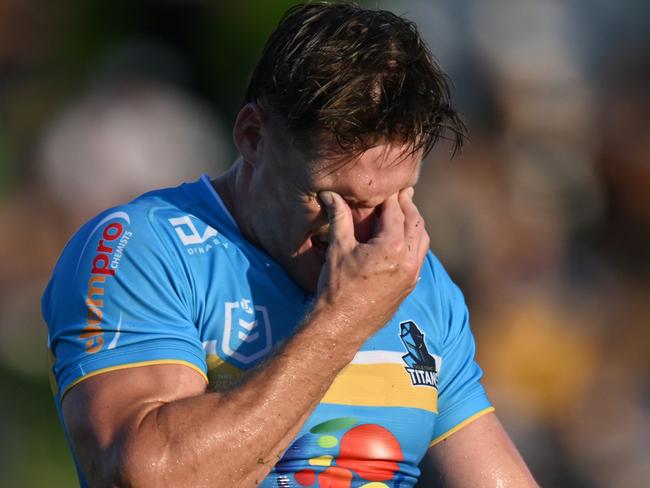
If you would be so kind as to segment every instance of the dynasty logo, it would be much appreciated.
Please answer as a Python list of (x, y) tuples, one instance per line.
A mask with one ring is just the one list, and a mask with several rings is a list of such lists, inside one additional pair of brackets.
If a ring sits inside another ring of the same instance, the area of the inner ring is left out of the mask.
[(400, 337), (408, 353), (401, 357), (406, 364), (405, 370), (409, 373), (413, 386), (426, 386), (438, 389), (438, 376), (441, 360), (439, 356), (431, 355), (426, 346), (424, 339), (424, 335), (413, 321), (400, 322)]

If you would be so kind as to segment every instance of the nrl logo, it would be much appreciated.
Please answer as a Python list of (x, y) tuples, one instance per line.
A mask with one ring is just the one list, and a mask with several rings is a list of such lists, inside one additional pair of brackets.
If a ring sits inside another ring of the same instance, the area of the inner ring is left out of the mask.
[(267, 308), (260, 305), (254, 305), (250, 299), (243, 299), (238, 301), (225, 303), (225, 320), (222, 345), (222, 351), (228, 356), (246, 365), (254, 362), (264, 357), (271, 351), (272, 345), (271, 325)]
[(425, 386), (438, 389), (438, 374), (441, 363), (441, 357), (429, 353), (424, 340), (424, 335), (413, 321), (400, 322), (400, 338), (408, 353), (401, 357), (406, 364), (405, 369), (408, 373), (414, 386)]

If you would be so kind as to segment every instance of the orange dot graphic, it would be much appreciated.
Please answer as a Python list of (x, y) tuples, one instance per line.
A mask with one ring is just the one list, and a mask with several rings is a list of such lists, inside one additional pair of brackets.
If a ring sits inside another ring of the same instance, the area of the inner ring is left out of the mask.
[(350, 488), (353, 476), (350, 471), (334, 466), (332, 466), (321, 473), (318, 478), (319, 488)]
[(315, 472), (310, 469), (304, 469), (295, 473), (294, 477), (298, 483), (302, 486), (308, 487), (313, 485), (315, 481)]

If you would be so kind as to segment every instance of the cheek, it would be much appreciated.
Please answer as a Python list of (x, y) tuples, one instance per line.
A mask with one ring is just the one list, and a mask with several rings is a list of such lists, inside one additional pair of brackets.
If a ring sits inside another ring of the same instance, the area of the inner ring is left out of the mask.
[(289, 207), (288, 211), (293, 217), (293, 218), (305, 232), (313, 232), (324, 226), (328, 221), (325, 209), (319, 204), (318, 200), (314, 198), (310, 198), (305, 201), (304, 196), (301, 201), (295, 202)]
[(316, 205), (299, 202), (285, 202), (281, 205), (277, 206), (275, 215), (269, 218), (277, 229), (279, 236), (293, 247), (298, 248), (303, 246), (305, 242), (310, 240), (311, 235), (327, 223), (326, 214)]
[(273, 247), (277, 249), (282, 248), (286, 250), (290, 247), (294, 251), (303, 245), (312, 233), (327, 223), (326, 213), (315, 198), (310, 198), (306, 195), (298, 193), (293, 187), (275, 181), (276, 185), (267, 179), (267, 184), (261, 185), (264, 179), (260, 178), (257, 187), (257, 196), (251, 219), (256, 222), (256, 229), (264, 233), (268, 244), (269, 237), (273, 242)]

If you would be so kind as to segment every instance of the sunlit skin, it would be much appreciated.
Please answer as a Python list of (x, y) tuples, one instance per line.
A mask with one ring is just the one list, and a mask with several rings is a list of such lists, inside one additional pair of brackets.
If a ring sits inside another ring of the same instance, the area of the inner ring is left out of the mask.
[[(416, 285), (430, 242), (422, 217), (413, 202), (413, 188), (419, 171), (419, 157), (398, 144), (383, 143), (335, 172), (324, 171), (330, 160), (307, 164), (278, 139), (260, 107), (250, 105), (243, 108), (235, 124), (235, 141), (242, 156), (229, 172), (213, 182), (245, 236), (272, 255), (303, 288), (317, 292), (313, 308), (296, 332), (260, 366), (250, 371), (242, 382), (226, 392), (210, 391), (198, 371), (180, 364), (160, 364), (116, 370), (93, 376), (74, 386), (63, 399), (63, 415), (81, 466), (91, 486), (257, 487), (282, 455), (341, 370), (350, 362), (362, 344), (385, 324)], [(443, 476), (443, 486), (510, 487), (536, 487), (519, 455), (492, 413), (482, 416), (429, 451)], [(328, 227), (328, 246), (315, 245), (312, 238)]]
[[(371, 237), (375, 224), (376, 212), (388, 197), (415, 185), (418, 178), (422, 153), (410, 151), (408, 146), (391, 143), (381, 144), (368, 150), (356, 158), (342, 163), (333, 157), (318, 161), (308, 161), (300, 151), (292, 149), (279, 128), (263, 125), (271, 119), (258, 107), (251, 104), (242, 110), (238, 122), (246, 128), (235, 132), (235, 138), (247, 139), (239, 144), (245, 146), (251, 137), (261, 141), (255, 155), (240, 158), (230, 171), (215, 181), (215, 185), (246, 237), (268, 252), (290, 275), (299, 285), (310, 291), (316, 291), (319, 277), (325, 258), (313, 243), (321, 233), (327, 239), (328, 219), (318, 194), (326, 189), (342, 196), (352, 212), (356, 240), (363, 243)], [(248, 195), (247, 199), (235, 199), (231, 195)]]

